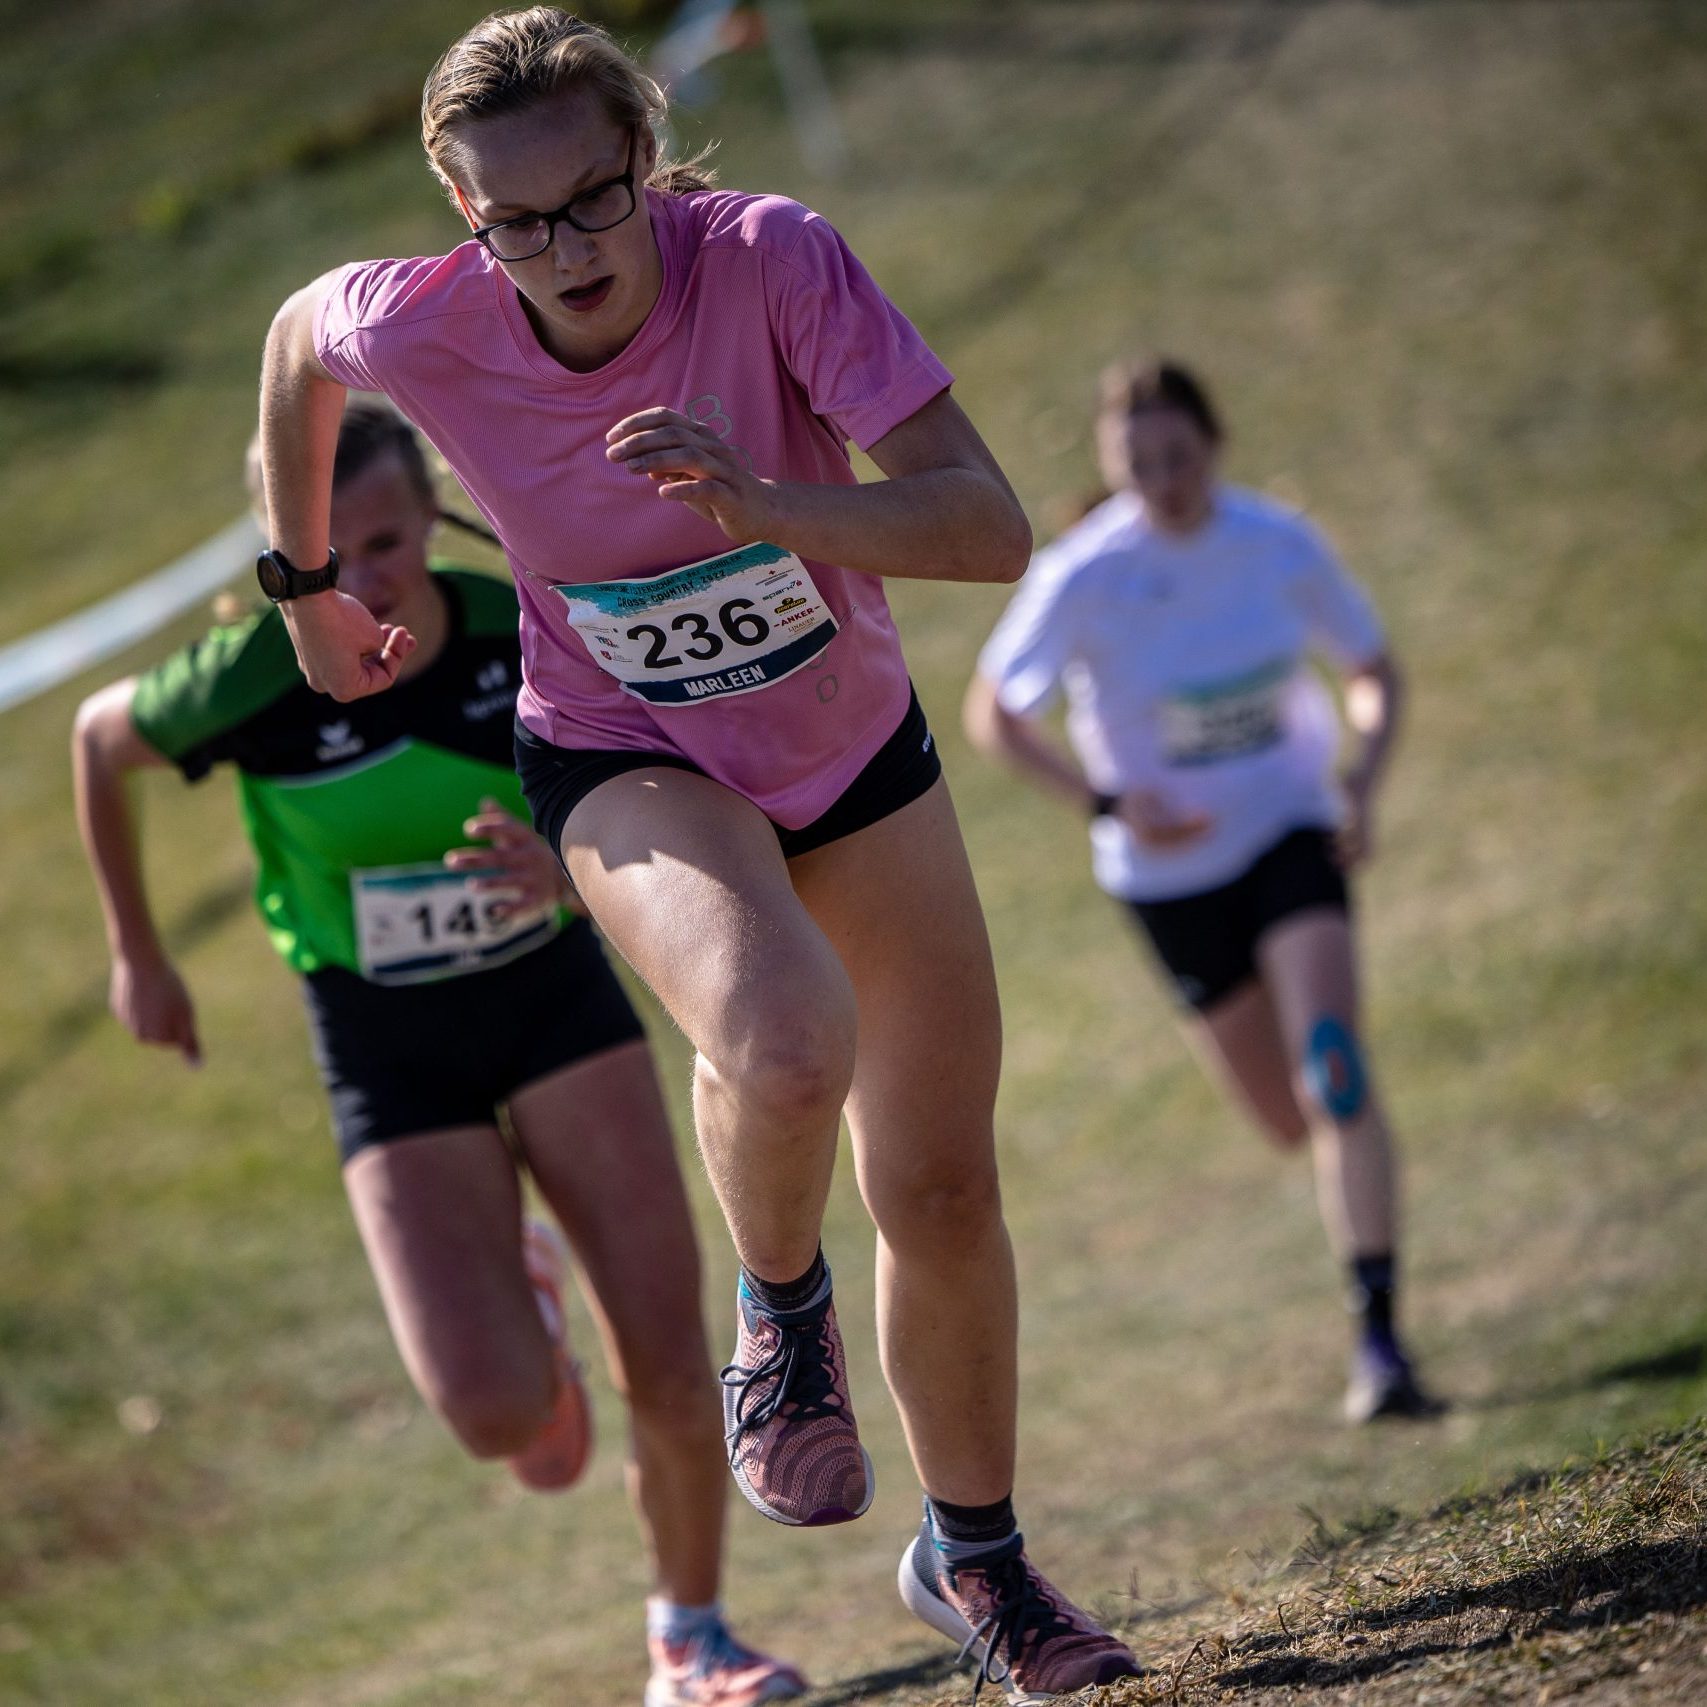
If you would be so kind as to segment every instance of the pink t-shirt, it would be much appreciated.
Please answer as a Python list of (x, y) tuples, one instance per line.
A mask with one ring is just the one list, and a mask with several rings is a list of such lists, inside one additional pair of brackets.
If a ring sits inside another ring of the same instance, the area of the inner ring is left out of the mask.
[[(699, 607), (667, 602), (656, 617), (632, 583), (732, 553), (721, 530), (605, 458), (607, 431), (622, 417), (661, 405), (708, 423), (766, 478), (852, 485), (846, 440), (866, 449), (952, 384), (952, 377), (824, 219), (787, 199), (710, 191), (683, 196), (646, 193), (664, 270), (660, 297), (637, 336), (615, 359), (589, 374), (566, 370), (540, 347), (515, 289), (478, 243), (466, 242), (445, 256), (357, 263), (339, 272), (314, 327), (318, 358), (344, 385), (386, 393), (439, 449), (504, 544), (521, 598), (524, 683), (517, 707), (526, 727), (558, 746), (680, 754), (793, 829), (827, 811), (901, 721), (910, 694), (906, 668), (880, 579), (808, 559), (804, 583), (785, 564), (748, 570), (746, 581), (672, 577), (671, 595), (699, 596)], [(556, 589), (617, 582), (588, 596), (607, 601), (604, 616)], [(764, 628), (772, 656), (747, 669), (745, 643)], [(776, 642), (788, 621), (806, 624), (792, 656)], [(684, 687), (673, 683), (709, 653), (704, 675)], [(680, 660), (652, 682), (645, 660)], [(667, 691), (705, 696), (659, 703)], [(768, 669), (791, 671), (755, 688)], [(753, 597), (721, 601), (728, 586)]]

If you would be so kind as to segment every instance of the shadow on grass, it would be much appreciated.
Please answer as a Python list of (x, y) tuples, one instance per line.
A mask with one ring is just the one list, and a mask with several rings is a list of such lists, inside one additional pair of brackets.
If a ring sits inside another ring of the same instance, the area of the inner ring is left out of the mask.
[(1631, 1622), (1655, 1612), (1687, 1612), (1707, 1605), (1707, 1537), (1698, 1532), (1690, 1536), (1660, 1541), (1628, 1541), (1588, 1556), (1570, 1554), (1492, 1582), (1447, 1593), (1426, 1593), (1367, 1613), (1355, 1614), (1347, 1621), (1378, 1629), (1427, 1620), (1472, 1608), (1494, 1608), (1540, 1615), (1535, 1629), (1568, 1629), (1587, 1623), (1603, 1624)]
[(944, 1654), (877, 1670), (842, 1680), (812, 1692), (806, 1699), (810, 1707), (837, 1707), (878, 1697), (885, 1692), (906, 1687), (935, 1685), (947, 1682), (955, 1673), (958, 1663), (952, 1654)]
[(1578, 1375), (1537, 1387), (1502, 1389), (1480, 1397), (1453, 1401), (1457, 1407), (1468, 1410), (1494, 1410), (1538, 1403), (1566, 1400), (1607, 1387), (1634, 1383), (1657, 1384), (1690, 1382), (1707, 1374), (1707, 1337), (1699, 1336), (1678, 1341), (1662, 1350), (1605, 1364)]
[(1699, 1339), (1682, 1342), (1661, 1352), (1608, 1365), (1595, 1373), (1585, 1385), (1597, 1386), (1636, 1381), (1658, 1382), (1695, 1379), (1707, 1372), (1707, 1340)]
[[(1341, 1630), (1380, 1632), (1388, 1644), (1342, 1660), (1317, 1654), (1287, 1653), (1218, 1672), (1214, 1681), (1222, 1688), (1334, 1688), (1371, 1680), (1443, 1655), (1471, 1656), (1550, 1632), (1586, 1631), (1637, 1623), (1651, 1615), (1689, 1613), (1707, 1605), (1707, 1536), (1699, 1532), (1679, 1539), (1621, 1543), (1594, 1555), (1566, 1555), (1481, 1585), (1421, 1593), (1367, 1612), (1351, 1612), (1340, 1621)], [(1461, 1625), (1460, 1632), (1406, 1642), (1405, 1635), (1447, 1623)], [(1288, 1637), (1257, 1637), (1246, 1649), (1286, 1645)], [(1354, 1633), (1340, 1639), (1361, 1644), (1369, 1638)]]
[[(22, 1090), (58, 1069), (92, 1031), (104, 1023), (112, 1023), (108, 1008), (106, 983), (104, 979), (44, 1017), (35, 1036), (24, 1041), (18, 1058), (0, 1067), (0, 1109), (4, 1109)], [(177, 954), (193, 949), (248, 906), (252, 880), (245, 874), (204, 893), (189, 906), (165, 934)]]

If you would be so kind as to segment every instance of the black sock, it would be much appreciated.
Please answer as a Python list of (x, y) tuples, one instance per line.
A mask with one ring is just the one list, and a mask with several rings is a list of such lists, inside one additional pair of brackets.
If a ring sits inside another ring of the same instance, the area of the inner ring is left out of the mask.
[(1017, 1527), (1011, 1495), (991, 1504), (979, 1506), (956, 1505), (927, 1495), (926, 1502), (932, 1529), (940, 1551), (950, 1556), (964, 1557), (999, 1545), (1013, 1536)]
[(1350, 1306), (1360, 1316), (1365, 1335), (1391, 1340), (1394, 1334), (1394, 1303), (1396, 1288), (1395, 1259), (1391, 1253), (1355, 1257), (1350, 1264), (1351, 1282)]
[(773, 1282), (757, 1276), (743, 1266), (742, 1282), (750, 1296), (768, 1310), (780, 1313), (797, 1311), (812, 1303), (821, 1289), (827, 1285), (829, 1272), (820, 1247), (808, 1269), (797, 1279), (787, 1282)]

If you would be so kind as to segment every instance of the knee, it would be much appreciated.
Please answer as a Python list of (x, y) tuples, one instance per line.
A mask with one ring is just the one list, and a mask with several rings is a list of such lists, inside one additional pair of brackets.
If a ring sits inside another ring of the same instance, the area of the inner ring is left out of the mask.
[(475, 1458), (484, 1460), (512, 1458), (537, 1438), (550, 1415), (553, 1393), (548, 1367), (541, 1365), (538, 1382), (527, 1382), (472, 1370), (448, 1372), (435, 1381), (425, 1396), (465, 1450)]
[(832, 987), (799, 1002), (768, 1001), (741, 1017), (740, 1031), (712, 1056), (701, 1052), (702, 1067), (717, 1083), (730, 1089), (743, 1106), (761, 1113), (770, 1123), (783, 1128), (811, 1127), (838, 1116), (848, 1094), (854, 1068), (857, 1024), (851, 989)]
[(1000, 1186), (993, 1156), (973, 1162), (949, 1158), (921, 1167), (913, 1167), (867, 1186), (868, 1207), (886, 1244), (896, 1251), (927, 1244), (940, 1248), (971, 1248), (1002, 1229)]
[(1371, 1089), (1367, 1065), (1359, 1038), (1353, 1029), (1335, 1015), (1324, 1015), (1314, 1022), (1306, 1039), (1299, 1074), (1301, 1096), (1307, 1109), (1339, 1130), (1355, 1124), (1370, 1106)]
[(649, 1362), (628, 1369), (622, 1383), (635, 1428), (655, 1441), (661, 1439), (693, 1447), (722, 1438), (722, 1424), (717, 1392), (701, 1355), (671, 1364)]

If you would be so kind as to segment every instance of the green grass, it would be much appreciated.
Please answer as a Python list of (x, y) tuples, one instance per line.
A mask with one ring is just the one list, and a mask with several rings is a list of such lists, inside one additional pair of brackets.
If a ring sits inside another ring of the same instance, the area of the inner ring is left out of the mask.
[[(1441, 1426), (1348, 1437), (1333, 1424), (1344, 1329), (1302, 1168), (1263, 1151), (1202, 1084), (1131, 941), (1088, 881), (1081, 825), (965, 754), (954, 708), (1001, 591), (901, 585), (893, 597), (961, 808), (997, 946), (1009, 1036), (1000, 1137), (1025, 1296), (1021, 1512), (1053, 1569), (1201, 1692), (1258, 1659), (1184, 1663), (1198, 1637), (1245, 1640), (1239, 1604), (1314, 1526), (1403, 1511), (1685, 1425), (1703, 1412), (1707, 911), (1699, 850), (1707, 832), (1706, 323), (1707, 18), (1693, 5), (1575, 3), (970, 5), (815, 4), (855, 157), (845, 182), (814, 183), (793, 160), (764, 61), (735, 61), (690, 136), (720, 135), (727, 182), (796, 192), (832, 216), (960, 375), (958, 387), (1040, 524), (1092, 475), (1086, 421), (1097, 366), (1138, 343), (1172, 348), (1204, 366), (1232, 420), (1231, 475), (1305, 501), (1375, 592), (1414, 682), (1414, 710), (1362, 900), (1375, 1055), (1407, 1152), (1407, 1313), (1432, 1376), (1461, 1402)], [(408, 1395), (343, 1206), (293, 990), (243, 903), (247, 867), (227, 790), (151, 777), (142, 791), (154, 890), (201, 1006), (210, 1064), (199, 1076), (129, 1046), (104, 1015), (105, 956), (70, 817), (64, 738), (83, 681), (8, 714), (0, 767), (8, 878), (0, 893), (0, 1113), (0, 1697), (49, 1703), (616, 1703), (637, 1697), (640, 1568), (619, 1491), (616, 1404), (600, 1392), (607, 1451), (572, 1500), (528, 1501), (461, 1457)], [(235, 512), (261, 335), (288, 290), (341, 258), (442, 248), (456, 229), (421, 163), (405, 111), (430, 58), (471, 13), (433, 0), (407, 8), (88, 3), (10, 18), (0, 90), (0, 426), (0, 641), (74, 610), (190, 546)], [(915, 1499), (869, 1336), (868, 1234), (844, 1168), (828, 1231), (881, 1488), (871, 1517), (844, 1533), (789, 1535), (735, 1512), (730, 1600), (744, 1625), (808, 1662), (832, 1700), (934, 1700), (949, 1686), (889, 1584)], [(1482, 1624), (1445, 1618), (1427, 1677), (1442, 1689), (1499, 1682)], [(1227, 1684), (1247, 1693), (1354, 1691), (1357, 1678), (1304, 1672)], [(1637, 1494), (1658, 1459), (1611, 1454), (1597, 1486)], [(1410, 1556), (1442, 1596), (1484, 1577), (1433, 1564), (1419, 1528)], [(704, 1199), (713, 1299), (725, 1297), (730, 1256)], [(1557, 1522), (1592, 1554), (1592, 1517), (1562, 1502)], [(132, 667), (195, 630), (189, 619), (113, 668)], [(144, 1397), (159, 1426), (127, 1433), (119, 1407)], [(686, 1081), (679, 1042), (658, 1028), (673, 1090)]]

